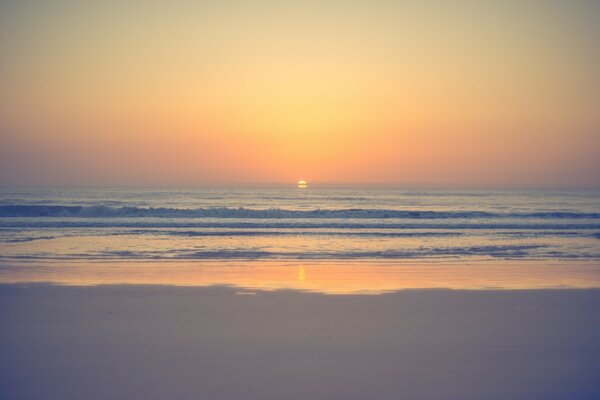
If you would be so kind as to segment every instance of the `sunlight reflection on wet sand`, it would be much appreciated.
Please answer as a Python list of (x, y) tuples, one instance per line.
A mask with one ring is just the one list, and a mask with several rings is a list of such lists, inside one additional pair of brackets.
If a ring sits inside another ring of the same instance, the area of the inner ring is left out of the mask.
[(254, 261), (222, 262), (152, 262), (91, 262), (81, 263), (61, 261), (53, 263), (24, 263), (2, 265), (0, 269), (0, 283), (27, 283), (42, 282), (69, 285), (91, 285), (114, 284), (198, 286), (225, 285), (248, 289), (268, 290), (287, 289), (333, 294), (375, 294), (406, 289), (437, 288), (482, 290), (493, 289), (600, 288), (600, 266), (591, 264), (536, 262), (487, 262), (481, 265), (449, 264), (415, 264), (348, 262), (276, 262)]

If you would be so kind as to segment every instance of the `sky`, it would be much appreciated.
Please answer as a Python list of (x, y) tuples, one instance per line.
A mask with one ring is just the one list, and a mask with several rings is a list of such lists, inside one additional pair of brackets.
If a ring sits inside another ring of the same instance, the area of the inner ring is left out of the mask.
[(445, 1), (431, 2), (306, 0), (298, 1), (48, 1), (9, 0), (0, 2), (0, 185), (212, 185), (293, 183), (302, 178), (311, 183), (418, 185), (469, 187), (600, 187), (600, 23), (600, 1)]

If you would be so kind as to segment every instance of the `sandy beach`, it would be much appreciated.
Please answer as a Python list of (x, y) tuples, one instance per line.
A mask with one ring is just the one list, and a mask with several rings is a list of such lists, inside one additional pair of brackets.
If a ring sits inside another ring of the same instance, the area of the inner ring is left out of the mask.
[(600, 290), (507, 290), (503, 291), (409, 290), (380, 295), (328, 295), (290, 291), (250, 291), (227, 287), (186, 287), (135, 285), (73, 286), (3, 284), (0, 290), (0, 397), (4, 399), (434, 399), (597, 399), (600, 394), (600, 341), (599, 336)]

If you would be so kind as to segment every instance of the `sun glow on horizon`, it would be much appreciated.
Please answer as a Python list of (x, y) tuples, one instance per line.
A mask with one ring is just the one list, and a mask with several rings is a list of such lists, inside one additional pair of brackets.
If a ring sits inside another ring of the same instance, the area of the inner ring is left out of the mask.
[(353, 183), (525, 186), (600, 186), (600, 113), (600, 46), (599, 4), (592, 2), (442, 2), (434, 6), (408, 2), (322, 0), (305, 2), (258, 0), (253, 2), (113, 3), (92, 4), (67, 0), (60, 2), (38, 2), (34, 8), (22, 2), (1, 2), (0, 10), (0, 48), (0, 184), (131, 185), (223, 184), (241, 182), (284, 183), (304, 173), (316, 182)]

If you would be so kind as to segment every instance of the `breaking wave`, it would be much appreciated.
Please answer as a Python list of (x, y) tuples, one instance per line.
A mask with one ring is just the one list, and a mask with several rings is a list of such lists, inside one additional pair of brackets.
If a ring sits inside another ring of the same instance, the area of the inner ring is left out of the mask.
[(29, 205), (0, 205), (0, 217), (26, 218), (31, 217), (111, 218), (142, 218), (146, 217), (159, 218), (233, 218), (256, 219), (384, 219), (390, 218), (405, 219), (446, 219), (509, 218), (574, 219), (600, 219), (600, 213), (569, 212), (565, 211), (521, 212), (449, 211), (414, 210), (376, 209), (365, 209), (361, 208), (341, 209), (288, 210), (279, 208), (265, 209), (237, 208), (200, 208), (194, 209), (168, 208), (119, 207), (103, 206)]

